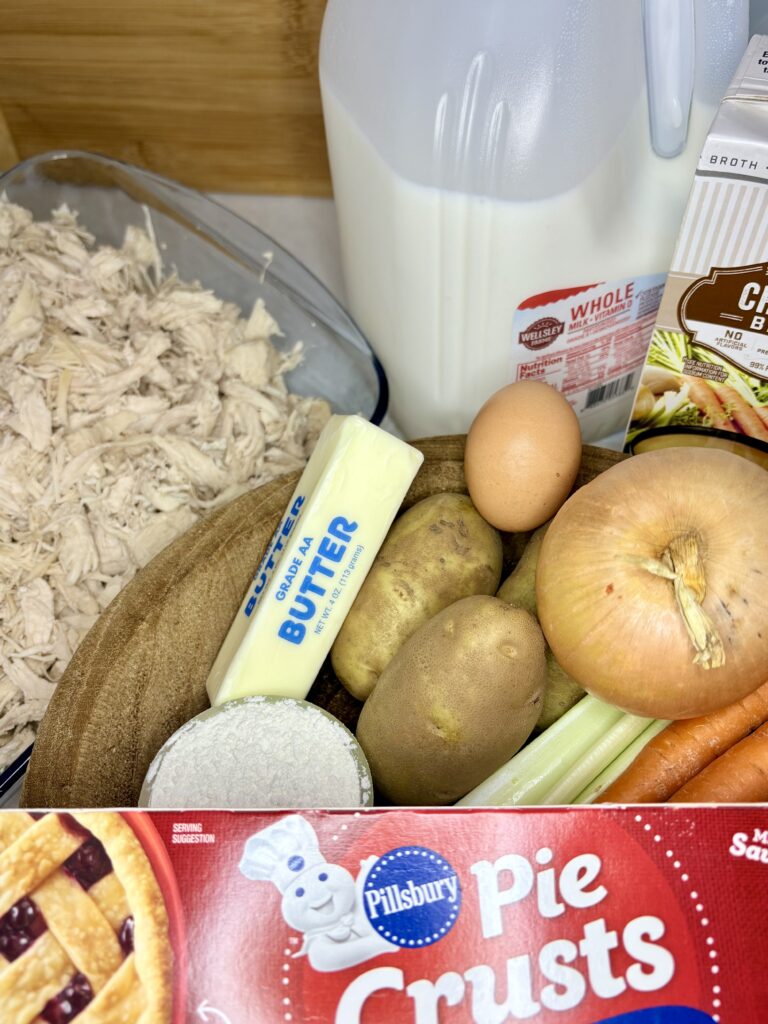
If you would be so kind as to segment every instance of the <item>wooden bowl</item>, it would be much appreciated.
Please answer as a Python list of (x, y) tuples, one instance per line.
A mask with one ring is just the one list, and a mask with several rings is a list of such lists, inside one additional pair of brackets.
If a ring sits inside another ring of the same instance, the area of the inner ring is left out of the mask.
[[(134, 807), (150, 761), (167, 738), (178, 728), (209, 705), (204, 681), (297, 482), (298, 474), (290, 474), (250, 492), (203, 519), (145, 566), (112, 602), (81, 643), (58, 686), (40, 726), (22, 793), (23, 807)], [(464, 436), (434, 437), (414, 442), (426, 458), (404, 502), (404, 508), (429, 495), (447, 491), (466, 492), (463, 472)], [(354, 729), (362, 705), (347, 693), (326, 664), (308, 697)], [(626, 456), (613, 451), (585, 446), (576, 488)], [(525, 536), (506, 536), (508, 570), (519, 555)]]

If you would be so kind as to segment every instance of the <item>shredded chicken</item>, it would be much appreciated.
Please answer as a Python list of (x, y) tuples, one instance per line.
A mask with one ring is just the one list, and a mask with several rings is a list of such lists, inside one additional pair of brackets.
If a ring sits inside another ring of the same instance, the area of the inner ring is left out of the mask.
[(163, 274), (159, 251), (147, 232), (130, 226), (120, 249), (97, 245), (66, 205), (52, 212), (50, 221), (35, 221), (31, 213), (1, 197), (0, 202), (0, 771), (28, 747), (51, 695), (81, 638), (135, 572), (205, 513), (280, 474), (302, 467), (331, 411), (326, 402), (289, 394), (283, 376), (301, 360), (301, 343), (281, 354), (270, 340), (281, 332), (260, 299), (247, 320), (237, 306), (200, 287)]

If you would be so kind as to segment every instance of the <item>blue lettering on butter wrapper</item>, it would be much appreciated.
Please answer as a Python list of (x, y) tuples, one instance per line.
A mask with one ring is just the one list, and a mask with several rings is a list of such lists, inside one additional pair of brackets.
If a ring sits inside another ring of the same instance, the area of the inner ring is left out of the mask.
[(301, 645), (307, 634), (307, 626), (315, 620), (322, 609), (320, 604), (334, 588), (340, 563), (343, 559), (354, 534), (358, 529), (358, 524), (337, 515), (330, 522), (317, 547), (317, 554), (311, 559), (306, 572), (292, 595), (287, 615), (278, 628), (279, 637), (295, 645)]
[(270, 579), (279, 560), (282, 551), (298, 520), (300, 512), (306, 500), (305, 496), (299, 494), (294, 501), (291, 507), (275, 531), (265, 554), (256, 572), (249, 598), (243, 609), (245, 616), (250, 617), (257, 606), (258, 602)]

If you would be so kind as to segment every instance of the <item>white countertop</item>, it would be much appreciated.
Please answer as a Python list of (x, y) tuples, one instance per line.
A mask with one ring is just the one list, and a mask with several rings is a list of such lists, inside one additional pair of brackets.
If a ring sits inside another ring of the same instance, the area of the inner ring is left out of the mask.
[(339, 238), (333, 200), (298, 196), (274, 196), (215, 194), (211, 197), (252, 223), (307, 266), (343, 305), (345, 301), (340, 257)]

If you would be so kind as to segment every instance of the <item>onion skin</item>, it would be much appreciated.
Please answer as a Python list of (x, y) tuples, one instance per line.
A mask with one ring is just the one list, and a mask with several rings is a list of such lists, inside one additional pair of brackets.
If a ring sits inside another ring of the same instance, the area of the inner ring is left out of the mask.
[[(587, 692), (628, 712), (652, 718), (681, 719), (709, 713), (746, 696), (768, 678), (768, 472), (744, 458), (724, 451), (685, 447), (638, 454), (614, 466), (574, 493), (557, 513), (544, 538), (538, 563), (536, 587), (539, 622), (557, 661)], [(646, 565), (658, 562), (681, 535), (693, 535), (705, 586), (693, 587), (705, 616), (722, 646), (723, 664), (712, 668), (694, 662), (697, 652), (687, 629), (671, 580), (653, 574)]]

